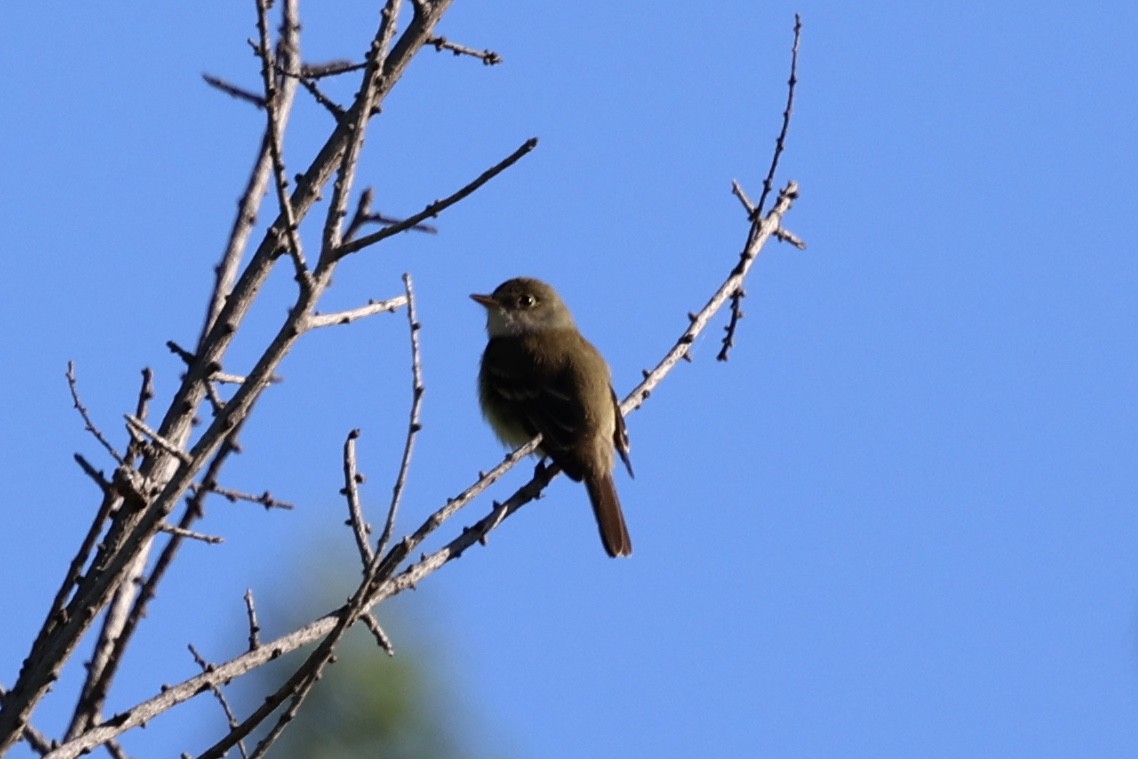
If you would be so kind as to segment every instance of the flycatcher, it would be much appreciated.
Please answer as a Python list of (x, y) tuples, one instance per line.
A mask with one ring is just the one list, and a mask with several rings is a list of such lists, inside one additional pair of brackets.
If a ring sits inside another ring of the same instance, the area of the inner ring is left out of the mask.
[(550, 285), (532, 278), (514, 278), (500, 285), (491, 295), (471, 295), (472, 299), (487, 308), (487, 329), (489, 341), (483, 355), (479, 377), (479, 394), (482, 412), (500, 439), (509, 446), (519, 446), (542, 434), (539, 452), (553, 461), (574, 481), (584, 481), (607, 554), (614, 557), (631, 555), (632, 547), (613, 480), (614, 452), (619, 453), (631, 476), (628, 435), (612, 384), (610, 368), (597, 349), (581, 335), (567, 306)]

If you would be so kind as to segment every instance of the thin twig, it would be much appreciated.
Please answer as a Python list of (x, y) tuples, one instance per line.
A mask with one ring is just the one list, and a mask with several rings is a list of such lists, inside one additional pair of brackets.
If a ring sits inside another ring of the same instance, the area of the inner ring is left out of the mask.
[(183, 361), (188, 366), (192, 366), (196, 358), (194, 353), (185, 349), (176, 342), (169, 339), (166, 343), (166, 347)]
[(184, 463), (189, 463), (192, 459), (190, 454), (184, 451), (152, 429), (141, 420), (130, 414), (123, 414), (131, 432), (140, 434), (150, 439), (153, 443), (166, 452), (174, 456)]
[(102, 471), (98, 470), (79, 453), (74, 453), (73, 457), (89, 478), (91, 478), (105, 495), (111, 491), (112, 484), (105, 476)]
[[(302, 288), (311, 288), (311, 274), (308, 269), (298, 231), (298, 219), (289, 193), (287, 173), (283, 155), (284, 122), (277, 107), (280, 91), (276, 74), (277, 66), (270, 41), (269, 22), (269, 8), (272, 0), (256, 0), (259, 41), (256, 52), (262, 61), (262, 80), (265, 97), (266, 130), (272, 161), (279, 209), (284, 229), (276, 231), (284, 233), (286, 251), (294, 263), (296, 280)], [(287, 21), (282, 26), (282, 37), (279, 51), (285, 63), (280, 68), (287, 72), (297, 72), (299, 65), (299, 28), (294, 24), (290, 25)]]
[(739, 200), (743, 206), (749, 219), (753, 218), (756, 212), (756, 206), (750, 199), (741, 185), (738, 180), (732, 180), (732, 192)]
[(382, 628), (378, 620), (370, 611), (362, 615), (361, 619), (375, 638), (377, 643), (385, 652), (389, 657), (396, 655), (390, 639), (386, 632)]
[(533, 150), (539, 142), (535, 136), (529, 139), (507, 157), (459, 190), (443, 199), (430, 204), (422, 211), (396, 224), (352, 241), (344, 242), (334, 253), (335, 258), (339, 259), (375, 244), (382, 240), (413, 228), (429, 218), (433, 218), (446, 209), (468, 196)]
[[(149, 412), (149, 403), (154, 396), (153, 379), (153, 372), (148, 368), (143, 368), (142, 373), (142, 382), (136, 407), (135, 416), (141, 420), (145, 420)], [(139, 442), (136, 438), (132, 438), (131, 442), (127, 447), (126, 458), (133, 462), (141, 453)]]
[(215, 536), (186, 529), (175, 525), (164, 524), (159, 527), (162, 532), (188, 539), (196, 540), (210, 544), (218, 544), (224, 542), (223, 538), (219, 536)]
[(343, 120), (350, 122), (350, 136), (341, 156), (323, 229), (319, 269), (335, 263), (334, 253), (343, 241), (343, 222), (347, 214), (347, 207), (358, 169), (358, 159), (366, 132), (365, 126), (373, 114), (377, 103), (378, 93), (372, 83), (381, 78), (390, 46), (395, 36), (403, 0), (387, 0), (381, 13), (380, 29), (367, 54), (363, 80), (354, 111)]
[[(793, 109), (795, 91), (798, 80), (797, 75), (797, 64), (802, 25), (800, 15), (796, 13), (786, 105), (783, 114), (782, 126), (776, 141), (768, 173), (763, 182), (763, 189), (757, 204), (752, 204), (738, 181), (733, 182), (733, 192), (742, 202), (753, 227), (761, 222), (764, 206), (773, 188), (780, 159), (784, 151)], [(733, 345), (738, 324), (744, 315), (741, 304), (745, 294), (741, 286), (743, 280), (740, 276), (738, 288), (730, 294), (731, 300), (730, 318), (726, 326), (721, 348), (717, 355), (717, 361), (727, 361)], [(744, 265), (742, 256), (737, 271)], [(800, 249), (806, 245), (798, 240)]]
[(404, 490), (416, 439), (421, 429), (420, 414), (425, 389), (422, 378), (422, 368), (420, 344), (420, 335), (421, 325), (418, 321), (412, 279), (409, 273), (404, 273), (403, 278), (408, 304), (407, 312), (410, 331), (412, 380), (412, 401), (408, 431), (397, 477), (395, 483), (384, 529), (375, 552), (382, 555), (386, 550), (393, 533), (399, 505)]
[(259, 641), (260, 627), (255, 608), (253, 593), (251, 589), (247, 589), (244, 596), (249, 628), (248, 645), (248, 651), (254, 651), (261, 646)]
[[(353, 240), (365, 224), (380, 224), (386, 226), (403, 223), (404, 219), (387, 216), (377, 211), (372, 210), (371, 205), (374, 194), (373, 189), (369, 187), (362, 192), (358, 201), (355, 213), (344, 234), (344, 240), (349, 241)], [(411, 228), (411, 231), (418, 231), (430, 234), (437, 234), (438, 229), (432, 225), (418, 224)]]
[(196, 492), (200, 490), (222, 496), (231, 503), (242, 501), (259, 504), (268, 509), (275, 508), (287, 510), (295, 509), (294, 504), (277, 499), (268, 491), (257, 494), (231, 489), (215, 484), (208, 485), (204, 484), (196, 484), (192, 488)]
[(382, 313), (392, 313), (407, 303), (406, 295), (401, 295), (380, 302), (370, 301), (367, 305), (352, 309), (328, 314), (314, 314), (305, 321), (305, 329), (313, 329), (345, 324), (367, 317)]
[(346, 438), (343, 451), (344, 487), (342, 491), (346, 498), (349, 514), (348, 523), (352, 528), (364, 570), (370, 565), (374, 555), (368, 537), (371, 531), (370, 525), (364, 520), (360, 503), (358, 487), (364, 478), (358, 472), (356, 452), (356, 441), (360, 434), (360, 429), (352, 429)]
[(427, 44), (434, 46), (438, 51), (447, 50), (452, 51), (455, 56), (470, 56), (481, 60), (484, 65), (490, 66), (502, 63), (503, 59), (501, 55), (488, 49), (479, 50), (448, 41), (445, 37), (439, 36), (427, 40)]
[(794, 35), (791, 54), (790, 74), (788, 81), (787, 99), (780, 132), (777, 138), (769, 170), (763, 184), (763, 190), (758, 203), (751, 215), (751, 220), (762, 214), (767, 199), (772, 191), (779, 162), (785, 147), (785, 143), (793, 111), (794, 98), (796, 86), (798, 81), (797, 74), (798, 53), (802, 27), (801, 16), (795, 13)]
[(360, 63), (344, 60), (337, 60), (316, 64), (303, 64), (300, 71), (300, 77), (314, 79), (340, 75), (356, 71), (362, 70), (367, 66), (366, 62)]
[(807, 243), (790, 231), (780, 227), (773, 235), (781, 242), (785, 242), (800, 250), (805, 250), (807, 247)]
[(68, 361), (66, 376), (74, 407), (79, 413), (84, 422), (86, 431), (93, 435), (100, 444), (120, 466), (125, 463), (124, 457), (111, 445), (103, 434), (95, 425), (89, 414), (88, 410), (79, 398), (77, 387), (77, 379), (75, 371), (75, 365), (73, 361)]
[[(215, 684), (211, 684), (209, 689), (212, 692), (222, 708), (230, 728), (235, 727), (238, 723), (237, 719), (226, 698), (219, 686)], [(188, 644), (188, 648), (196, 662), (204, 673), (213, 670), (213, 665), (205, 660), (192, 644)], [(249, 758), (243, 741), (238, 741), (237, 745), (242, 757)]]
[[(31, 748), (42, 756), (50, 752), (54, 746), (54, 742), (31, 724), (26, 724), (23, 729), (23, 733), (21, 739), (27, 742)], [(2, 703), (5, 695), (7, 694), (7, 689), (0, 685), (0, 703)]]
[(314, 80), (306, 77), (301, 77), (299, 80), (300, 85), (304, 87), (318, 104), (324, 107), (335, 119), (338, 123), (343, 118), (346, 112), (344, 108), (332, 100), (321, 91)]
[(259, 108), (265, 108), (265, 100), (262, 96), (228, 82), (218, 77), (208, 74), (202, 74), (202, 78), (207, 84), (216, 89), (237, 99), (250, 103)]

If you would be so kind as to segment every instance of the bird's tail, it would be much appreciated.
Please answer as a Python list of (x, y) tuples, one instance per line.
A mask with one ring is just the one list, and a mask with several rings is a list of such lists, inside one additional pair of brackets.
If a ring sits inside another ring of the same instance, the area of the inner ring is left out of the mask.
[(625, 522), (611, 473), (585, 476), (584, 480), (605, 549), (611, 557), (627, 556), (632, 554), (632, 543)]

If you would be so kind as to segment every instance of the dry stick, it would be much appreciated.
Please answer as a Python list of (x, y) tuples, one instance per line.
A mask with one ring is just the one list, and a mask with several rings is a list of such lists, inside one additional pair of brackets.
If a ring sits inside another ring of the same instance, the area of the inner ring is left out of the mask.
[[(92, 622), (92, 610), (102, 610), (140, 553), (145, 554), (153, 536), (207, 459), (248, 412), (292, 341), (278, 335), (257, 366), (268, 374), (253, 374), (226, 408), (202, 434), (194, 451), (194, 464), (181, 466), (168, 455), (148, 456), (141, 466), (141, 480), (160, 484), (158, 491), (144, 502), (139, 494), (126, 491), (128, 510), (113, 526), (93, 560), (93, 570), (84, 574), (67, 609), (50, 614), (32, 644), (31, 651), (0, 712), (0, 754), (14, 743), (33, 711)], [(272, 270), (278, 241), (266, 236), (233, 286), (221, 294), (221, 306), (202, 339), (194, 365), (189, 367), (158, 430), (168, 440), (184, 441), (189, 437), (195, 413), (204, 398), (208, 378), (232, 342), (239, 327)], [(436, 0), (430, 4), (416, 3), (416, 14), (391, 51), (383, 80), (374, 83), (378, 93), (373, 106), (389, 94), (453, 0)], [(348, 125), (339, 123), (298, 183), (291, 200), (298, 216), (304, 216), (316, 201), (350, 136)]]
[(306, 330), (350, 323), (363, 318), (382, 313), (392, 313), (407, 303), (406, 295), (401, 295), (380, 302), (370, 301), (367, 305), (353, 309), (326, 314), (314, 314), (307, 319), (305, 326)]
[(347, 208), (358, 166), (358, 160), (366, 132), (365, 127), (377, 104), (378, 93), (374, 83), (382, 79), (387, 67), (388, 50), (395, 35), (403, 0), (387, 0), (381, 13), (381, 23), (380, 30), (368, 51), (364, 73), (356, 100), (358, 108), (344, 119), (351, 122), (349, 139), (341, 156), (325, 221), (322, 239), (322, 246), (318, 268), (323, 268), (334, 264), (333, 253), (343, 241), (343, 222), (347, 215)]
[(352, 527), (364, 572), (371, 562), (373, 554), (368, 536), (372, 529), (364, 520), (360, 503), (358, 484), (364, 480), (357, 470), (356, 441), (361, 433), (358, 427), (349, 433), (345, 441), (343, 453), (343, 464), (345, 485), (342, 491), (346, 498), (349, 514), (348, 524)]
[(538, 144), (537, 138), (533, 137), (522, 144), (518, 149), (494, 166), (484, 172), (476, 179), (450, 196), (429, 205), (422, 211), (398, 223), (366, 236), (342, 244), (334, 253), (335, 258), (341, 258), (375, 244), (382, 240), (420, 225), (424, 220), (434, 217), (447, 208), (468, 196), (533, 150)]
[[(378, 212), (372, 211), (371, 205), (374, 194), (373, 188), (368, 187), (361, 194), (351, 221), (344, 233), (343, 240), (348, 241), (353, 240), (366, 223), (376, 223), (386, 226), (401, 223), (405, 220), (387, 216)], [(434, 225), (418, 224), (410, 229), (431, 234), (437, 234), (438, 230)]]
[(408, 431), (397, 477), (393, 489), (392, 497), (384, 529), (377, 546), (376, 553), (383, 554), (387, 548), (394, 530), (398, 509), (405, 486), (416, 439), (421, 429), (420, 416), (422, 401), (425, 390), (422, 378), (422, 366), (420, 344), (420, 334), (421, 326), (418, 321), (412, 280), (410, 274), (405, 273), (403, 277), (408, 304), (407, 312), (410, 331), (412, 382), (412, 400)]
[(130, 759), (129, 756), (117, 741), (109, 741), (106, 745), (107, 750), (113, 759)]
[[(97, 513), (76, 555), (69, 566), (63, 582), (51, 604), (47, 619), (51, 620), (64, 611), (68, 597), (77, 585), (86, 564), (107, 520), (120, 501), (120, 496), (109, 486), (102, 486), (103, 496)], [(94, 472), (93, 468), (77, 453), (75, 458), (90, 476), (93, 472), (98, 477), (97, 482), (106, 482), (100, 473)]]
[[(142, 371), (142, 384), (140, 390), (135, 412), (135, 417), (143, 421), (147, 418), (149, 411), (149, 405), (154, 396), (153, 381), (153, 373), (151, 369), (145, 367)], [(132, 442), (128, 447), (126, 453), (126, 460), (133, 462), (141, 453), (140, 446), (132, 438)]]
[[(222, 756), (229, 747), (270, 715), (286, 700), (290, 702), (267, 735), (256, 747), (253, 757), (263, 756), (291, 721), (331, 660), (340, 639), (357, 620), (368, 614), (368, 599), (375, 585), (388, 565), (380, 560), (392, 534), (416, 439), (421, 426), (419, 419), (422, 399), (424, 392), (419, 335), (421, 327), (418, 321), (412, 279), (408, 273), (403, 278), (407, 297), (412, 359), (412, 401), (409, 428), (384, 531), (375, 554), (366, 549), (358, 496), (358, 477), (355, 464), (355, 443), (358, 433), (354, 430), (345, 443), (345, 492), (349, 501), (352, 522), (362, 556), (367, 558), (364, 578), (338, 620), (335, 627), (290, 678), (238, 727), (202, 755), (202, 759)], [(365, 622), (383, 648), (392, 654), (391, 642), (375, 619)], [(388, 573), (395, 568), (391, 564)]]
[(123, 456), (119, 454), (93, 422), (86, 407), (79, 398), (77, 387), (77, 378), (75, 372), (75, 366), (73, 361), (68, 361), (66, 375), (74, 407), (78, 411), (84, 422), (86, 431), (93, 435), (100, 444), (119, 465), (123, 464), (125, 460)]
[(375, 638), (377, 643), (387, 654), (390, 657), (396, 655), (393, 646), (387, 633), (383, 630), (374, 614), (370, 612), (366, 612), (360, 617)]
[(249, 493), (215, 485), (209, 486), (195, 484), (191, 489), (195, 494), (204, 489), (208, 493), (219, 495), (232, 503), (239, 501), (245, 501), (263, 506), (267, 509), (277, 508), (284, 510), (295, 510), (294, 504), (277, 499), (268, 490), (260, 494)]
[[(87, 667), (88, 674), (85, 680), (64, 740), (72, 740), (93, 724), (99, 722), (109, 685), (110, 674), (117, 668), (116, 653), (122, 650), (120, 637), (130, 610), (134, 588), (121, 588), (114, 594), (103, 621), (92, 657)], [(141, 574), (146, 556), (139, 554), (130, 574), (136, 576)]]
[(456, 57), (464, 55), (480, 59), (485, 65), (490, 66), (499, 64), (503, 62), (502, 56), (495, 52), (488, 49), (480, 50), (475, 49), (448, 41), (445, 37), (439, 36), (428, 40), (427, 43), (435, 47), (437, 51), (447, 50), (452, 51)]
[(250, 103), (259, 108), (263, 108), (266, 102), (264, 97), (226, 81), (218, 77), (208, 74), (202, 74), (202, 78), (207, 84), (236, 99)]
[(191, 459), (189, 455), (172, 442), (166, 439), (139, 419), (127, 413), (124, 417), (132, 434), (137, 433), (149, 438), (160, 448), (165, 452), (185, 463), (189, 463)]
[[(785, 144), (793, 109), (795, 90), (797, 83), (797, 63), (802, 25), (800, 15), (796, 14), (786, 104), (783, 114), (782, 124), (776, 143), (768, 173), (764, 180), (762, 193), (757, 204), (752, 204), (737, 181), (733, 183), (733, 191), (740, 200), (747, 212), (749, 220), (753, 223), (760, 219), (766, 201), (772, 190), (780, 159), (785, 148)], [(739, 321), (744, 317), (740, 302), (747, 295), (741, 286), (731, 292), (731, 311), (729, 321), (726, 326), (721, 348), (717, 356), (717, 361), (727, 361), (733, 344)], [(796, 246), (802, 248), (804, 244)]]
[[(229, 704), (227, 699), (217, 684), (211, 684), (209, 689), (215, 696), (224, 712), (227, 721), (231, 728), (237, 725), (237, 719)], [(195, 661), (204, 672), (208, 672), (212, 669), (213, 665), (204, 659), (192, 644), (188, 644), (188, 648), (192, 655)], [(240, 753), (245, 759), (249, 758), (243, 741), (239, 741), (237, 745)]]
[[(111, 682), (121, 664), (127, 647), (146, 612), (149, 602), (155, 597), (157, 588), (187, 535), (180, 534), (179, 530), (192, 534), (188, 527), (203, 515), (202, 503), (209, 488), (197, 490), (187, 504), (185, 511), (149, 575), (140, 585), (132, 608), (117, 633), (105, 623), (100, 636), (102, 642), (96, 660), (101, 665), (86, 682), (69, 733), (78, 725), (85, 730), (103, 708)], [(227, 457), (235, 451), (235, 437), (241, 428), (237, 428), (211, 462), (204, 483), (214, 482)], [(103, 646), (110, 646), (109, 651), (103, 651)]]
[[(31, 748), (41, 755), (46, 755), (52, 748), (55, 742), (49, 738), (39, 730), (29, 724), (24, 727), (21, 739), (27, 742)], [(0, 684), (0, 703), (2, 703), (7, 690)]]
[(101, 471), (96, 469), (87, 459), (80, 454), (76, 453), (72, 456), (87, 476), (94, 481), (102, 493), (106, 494), (111, 490), (112, 486), (111, 482), (107, 480)]
[[(154, 584), (165, 572), (155, 572), (147, 582), (147, 591), (137, 597), (135, 582), (124, 583), (114, 593), (115, 600), (105, 618), (98, 646), (67, 736), (73, 737), (95, 720), (125, 647), (154, 591)], [(217, 278), (203, 334), (203, 338), (219, 312), (226, 284), (231, 282), (252, 222), (252, 216), (263, 194), (263, 181), (259, 190), (256, 170), (242, 202), (240, 213), (230, 240), (230, 248), (217, 271)], [(280, 91), (273, 89), (266, 104), (270, 122), (278, 121), (290, 110), (296, 81), (285, 79)], [(137, 418), (128, 418), (129, 424), (143, 432), (168, 453), (185, 464), (190, 462), (178, 445), (142, 424), (140, 413)], [(176, 528), (159, 523), (156, 529), (175, 533), (164, 554), (164, 559), (171, 560), (180, 539), (186, 537), (202, 538), (186, 528), (187, 519)], [(129, 577), (133, 580), (140, 578), (149, 554), (152, 541), (148, 538), (141, 544), (139, 552), (130, 564)], [(286, 26), (294, 29), (292, 39), (282, 39), (282, 46), (295, 50), (295, 23), (289, 25), (290, 14), (285, 9)], [(275, 143), (270, 129), (267, 133), (270, 151)], [(213, 398), (215, 408), (222, 406), (217, 398)], [(288, 4), (295, 13), (295, 1)], [(207, 384), (207, 392), (214, 388)]]
[(246, 608), (249, 628), (249, 635), (248, 639), (249, 647), (248, 651), (254, 651), (260, 646), (260, 642), (259, 638), (260, 628), (255, 608), (253, 593), (251, 589), (247, 589), (244, 595), (244, 599)]
[[(372, 527), (364, 521), (357, 487), (364, 479), (358, 473), (355, 441), (359, 438), (359, 429), (353, 429), (345, 440), (344, 453), (345, 494), (349, 511), (348, 523), (352, 528), (362, 564), (362, 570), (366, 572), (374, 557), (368, 538)], [(378, 645), (391, 657), (395, 654), (390, 640), (372, 613), (368, 612), (363, 617), (363, 621), (376, 639)]]
[[(280, 218), (284, 226), (284, 236), (287, 242), (287, 252), (294, 264), (296, 281), (303, 288), (311, 287), (311, 275), (306, 264), (298, 230), (298, 220), (289, 195), (287, 174), (283, 154), (284, 121), (277, 107), (280, 90), (270, 38), (268, 14), (271, 0), (256, 0), (259, 41), (257, 53), (262, 62), (262, 79), (265, 96), (266, 130), (274, 174)], [(293, 74), (299, 69), (299, 24), (287, 12), (283, 23), (279, 52), (284, 61), (283, 71)], [(281, 80), (290, 83), (295, 88), (295, 78), (286, 77)], [(279, 236), (282, 230), (276, 228), (269, 233), (275, 232)]]
[[(215, 667), (211, 672), (196, 676), (177, 685), (165, 688), (157, 695), (109, 719), (51, 753), (48, 759), (72, 759), (126, 731), (144, 724), (160, 714), (194, 697), (210, 685), (235, 679), (258, 667), (322, 638), (334, 631), (347, 607), (343, 607), (269, 643), (257, 645), (255, 649)], [(431, 532), (510, 469), (516, 462), (532, 453), (537, 447), (536, 440), (511, 453), (497, 466), (460, 495), (430, 517), (411, 538), (406, 538), (395, 545), (390, 552), (395, 566)], [(391, 595), (411, 585), (405, 581), (391, 586)], [(268, 712), (276, 708), (277, 702)]]
[(361, 193), (357, 203), (356, 211), (344, 232), (344, 240), (349, 241), (353, 239), (368, 220), (372, 217), (371, 204), (374, 194), (372, 187), (367, 187)]
[(165, 524), (160, 527), (161, 532), (187, 539), (197, 540), (209, 544), (219, 544), (225, 541), (222, 537), (207, 534), (186, 529), (179, 526)]
[(798, 81), (797, 74), (797, 66), (802, 24), (800, 15), (796, 13), (795, 17), (794, 34), (791, 55), (790, 75), (788, 79), (787, 102), (784, 110), (781, 129), (777, 138), (768, 173), (763, 183), (763, 190), (758, 203), (752, 215), (756, 214), (761, 215), (766, 201), (772, 190), (780, 159), (785, 147), (785, 143), (793, 110), (795, 90)]

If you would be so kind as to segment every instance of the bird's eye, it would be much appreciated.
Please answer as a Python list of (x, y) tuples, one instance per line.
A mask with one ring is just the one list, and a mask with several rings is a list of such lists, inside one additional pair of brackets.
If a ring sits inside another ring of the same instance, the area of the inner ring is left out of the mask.
[(533, 295), (528, 293), (520, 296), (519, 295), (518, 302), (519, 307), (524, 308), (530, 308), (535, 305), (536, 299)]

